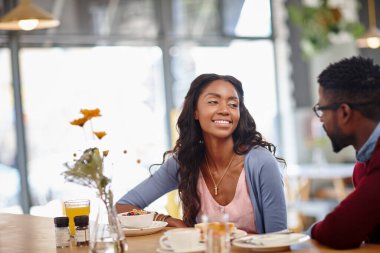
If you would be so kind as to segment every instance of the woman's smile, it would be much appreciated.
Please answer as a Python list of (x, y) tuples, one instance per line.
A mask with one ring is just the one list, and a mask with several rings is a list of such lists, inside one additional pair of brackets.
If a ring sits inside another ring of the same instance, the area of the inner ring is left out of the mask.
[(224, 126), (230, 126), (232, 123), (232, 121), (226, 120), (213, 120), (211, 121), (217, 125)]

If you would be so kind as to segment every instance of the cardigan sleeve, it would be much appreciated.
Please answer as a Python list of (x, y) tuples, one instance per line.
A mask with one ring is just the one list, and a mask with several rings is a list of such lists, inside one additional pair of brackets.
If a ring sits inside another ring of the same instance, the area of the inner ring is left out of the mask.
[(256, 228), (258, 233), (267, 233), (279, 231), (287, 228), (287, 213), (284, 189), (283, 175), (276, 159), (269, 151), (261, 147), (259, 147), (251, 150), (246, 161), (250, 172), (248, 180), (249, 180), (252, 187), (250, 190), (251, 200), (254, 207)]
[(117, 201), (117, 204), (131, 204), (139, 207), (140, 208), (144, 208), (160, 197), (178, 187), (178, 179), (177, 177), (178, 165), (175, 159), (171, 157), (152, 175), (143, 181), (135, 187), (129, 191), (122, 197)]
[(272, 158), (267, 160), (263, 165), (260, 175), (260, 184), (262, 199), (263, 213), (264, 225), (266, 234), (267, 233), (279, 231), (287, 228), (287, 213), (285, 197), (284, 189), (283, 176), (281, 172), (277, 162), (273, 156)]

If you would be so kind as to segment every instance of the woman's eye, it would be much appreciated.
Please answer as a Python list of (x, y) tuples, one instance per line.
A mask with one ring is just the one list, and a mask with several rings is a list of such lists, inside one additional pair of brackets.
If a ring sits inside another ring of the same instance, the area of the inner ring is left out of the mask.
[(212, 100), (208, 101), (208, 104), (215, 104), (219, 103), (215, 100)]
[(238, 108), (238, 104), (236, 103), (231, 103), (228, 105), (232, 108)]

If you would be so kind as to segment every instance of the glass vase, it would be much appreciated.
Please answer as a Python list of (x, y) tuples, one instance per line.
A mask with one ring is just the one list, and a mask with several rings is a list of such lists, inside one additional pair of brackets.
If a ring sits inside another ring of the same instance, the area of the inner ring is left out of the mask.
[(107, 208), (103, 202), (98, 206), (98, 211), (95, 222), (90, 232), (91, 233), (90, 242), (90, 248), (92, 253), (121, 253), (127, 251), (128, 247), (126, 240), (119, 221), (117, 215), (115, 208), (112, 206), (107, 206)]

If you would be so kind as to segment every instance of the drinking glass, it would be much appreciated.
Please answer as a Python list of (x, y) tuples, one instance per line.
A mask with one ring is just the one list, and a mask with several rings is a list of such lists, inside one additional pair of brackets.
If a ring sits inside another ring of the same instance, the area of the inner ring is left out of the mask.
[(90, 200), (80, 199), (82, 200), (69, 200), (64, 202), (65, 212), (66, 215), (69, 219), (69, 223), (70, 233), (73, 238), (75, 235), (75, 230), (74, 217), (76, 216), (85, 215), (89, 215), (90, 211)]
[(99, 200), (100, 205), (99, 205), (97, 210), (95, 223), (93, 225), (90, 229), (90, 253), (122, 253), (128, 250), (128, 246), (117, 215), (114, 206), (109, 206), (107, 207)]
[(204, 215), (202, 218), (202, 222), (205, 223), (206, 231), (205, 230), (206, 253), (230, 253), (230, 236), (228, 222), (228, 214), (222, 214), (210, 216)]

